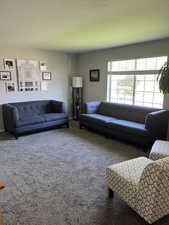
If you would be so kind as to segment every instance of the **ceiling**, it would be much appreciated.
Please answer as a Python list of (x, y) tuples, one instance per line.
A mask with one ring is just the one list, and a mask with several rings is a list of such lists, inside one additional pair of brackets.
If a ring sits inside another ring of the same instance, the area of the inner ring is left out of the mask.
[(0, 0), (0, 45), (13, 45), (45, 49), (59, 50), (69, 52), (82, 52), (87, 50), (91, 50), (140, 42), (150, 40), (154, 40), (166, 37), (169, 37), (169, 0), (16, 0), (12, 1)]

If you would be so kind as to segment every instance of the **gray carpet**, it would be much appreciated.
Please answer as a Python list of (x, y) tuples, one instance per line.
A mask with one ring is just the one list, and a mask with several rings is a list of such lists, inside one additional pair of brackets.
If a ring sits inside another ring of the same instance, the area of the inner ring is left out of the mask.
[[(142, 225), (146, 223), (133, 211), (116, 195), (113, 200), (108, 198), (105, 180), (105, 169), (108, 165), (136, 157), (144, 155), (143, 151), (131, 145), (114, 140), (106, 138), (100, 135), (90, 132), (84, 129), (79, 131), (74, 122), (70, 129), (58, 129), (20, 137), (19, 140), (14, 140), (12, 136), (4, 135), (0, 135), (0, 179), (6, 183), (6, 188), (0, 191), (0, 206), (4, 211), (7, 225), (138, 225)], [(157, 222), (158, 225), (169, 224), (169, 216)]]

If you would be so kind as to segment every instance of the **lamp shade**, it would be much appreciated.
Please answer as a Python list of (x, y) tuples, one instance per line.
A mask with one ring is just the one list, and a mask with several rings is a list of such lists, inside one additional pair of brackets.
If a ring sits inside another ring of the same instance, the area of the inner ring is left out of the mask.
[(72, 87), (75, 88), (81, 88), (83, 85), (83, 81), (82, 77), (75, 76), (77, 77), (72, 77)]

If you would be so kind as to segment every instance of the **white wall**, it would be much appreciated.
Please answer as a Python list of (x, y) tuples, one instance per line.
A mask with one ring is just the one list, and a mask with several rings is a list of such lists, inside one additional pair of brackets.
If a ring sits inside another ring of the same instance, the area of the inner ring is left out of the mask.
[[(128, 46), (115, 48), (111, 48), (106, 50), (102, 50), (81, 54), (78, 55), (77, 68), (78, 74), (84, 77), (84, 100), (86, 101), (101, 100), (106, 100), (107, 82), (107, 62), (110, 60), (122, 60), (136, 58), (148, 57), (169, 55), (169, 39), (165, 39), (165, 40), (156, 41), (139, 44), (132, 45)], [(90, 82), (89, 79), (89, 70), (91, 69), (100, 69), (100, 82)], [(169, 97), (165, 95), (164, 102), (164, 107), (169, 109)]]
[[(2, 112), (1, 105), (5, 103), (11, 102), (28, 101), (33, 100), (54, 99), (64, 101), (68, 107), (68, 96), (70, 96), (68, 87), (69, 83), (69, 76), (75, 73), (76, 67), (76, 58), (74, 55), (68, 54), (52, 51), (46, 51), (34, 49), (19, 48), (15, 47), (4, 46), (0, 46), (0, 60), (4, 58), (33, 59), (31, 60), (45, 61), (47, 64), (49, 69), (52, 73), (52, 80), (47, 82), (49, 86), (48, 91), (34, 92), (23, 93), (21, 92), (11, 93), (7, 93), (2, 89), (2, 85), (0, 85), (1, 90), (0, 91), (0, 131), (2, 131), (3, 127)], [(5, 81), (0, 81), (1, 83)]]

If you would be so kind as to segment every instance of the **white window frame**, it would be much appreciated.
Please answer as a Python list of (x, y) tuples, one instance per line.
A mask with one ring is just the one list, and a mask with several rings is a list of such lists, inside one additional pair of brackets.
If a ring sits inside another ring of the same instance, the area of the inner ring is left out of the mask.
[[(107, 71), (107, 100), (108, 102), (112, 102), (111, 99), (111, 76), (114, 75), (133, 75), (134, 77), (134, 84), (133, 93), (132, 104), (135, 105), (136, 105), (135, 102), (135, 96), (134, 98), (136, 91), (135, 87), (136, 85), (136, 75), (157, 75), (159, 72), (159, 70), (136, 70), (137, 63), (138, 62), (136, 61), (140, 59), (131, 59), (131, 60), (135, 60), (135, 70), (129, 71)], [(108, 67), (108, 63), (113, 62), (113, 59), (112, 61), (108, 61), (107, 64), (107, 69)], [(163, 97), (163, 101), (161, 105), (163, 106), (164, 102), (164, 95)], [(162, 57), (166, 57), (168, 60), (168, 57), (166, 56), (160, 56)], [(120, 60), (123, 61), (125, 60)], [(151, 92), (154, 93), (156, 92)], [(160, 57), (159, 55), (158, 57)]]

